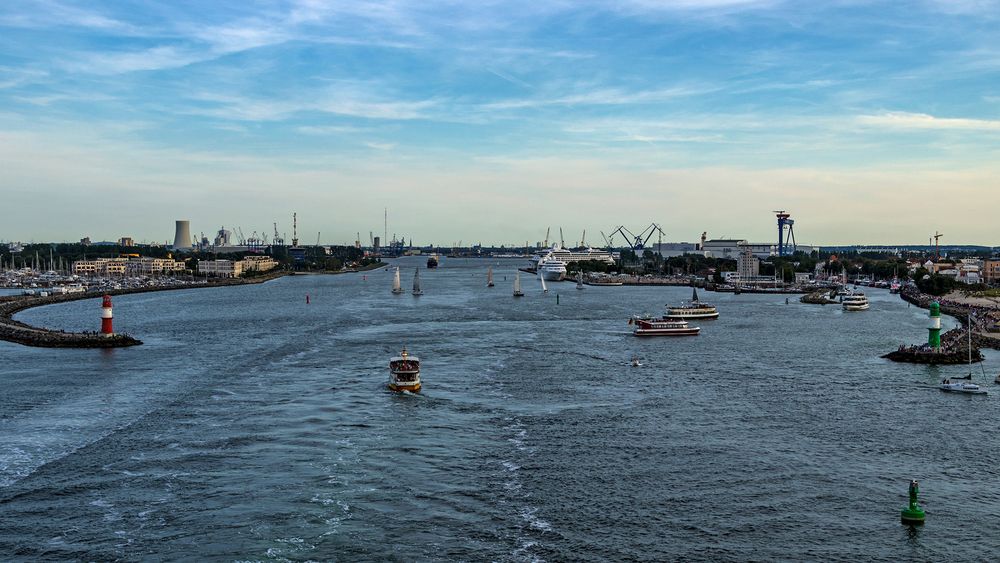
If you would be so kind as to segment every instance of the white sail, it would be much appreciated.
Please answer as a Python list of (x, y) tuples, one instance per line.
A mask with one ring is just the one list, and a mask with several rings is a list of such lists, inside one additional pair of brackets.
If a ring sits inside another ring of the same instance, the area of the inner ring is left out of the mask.
[(541, 280), (541, 284), (543, 291), (543, 292), (547, 293), (548, 291), (543, 274), (539, 273), (539, 279)]
[(400, 274), (400, 270), (398, 265), (394, 272), (394, 276), (392, 292), (395, 293), (401, 293), (402, 291)]
[(578, 272), (577, 281), (577, 289), (584, 289), (583, 279), (583, 275), (582, 270)]
[(416, 268), (414, 277), (412, 293), (415, 295), (421, 295), (422, 291), (420, 287), (419, 278), (419, 268)]
[(492, 268), (490, 268), (492, 267), (488, 268), (487, 277), (487, 287), (494, 287)]
[(519, 272), (517, 272), (515, 277), (514, 284), (514, 290), (513, 292), (514, 296), (518, 296), (523, 295), (520, 285), (520, 281)]

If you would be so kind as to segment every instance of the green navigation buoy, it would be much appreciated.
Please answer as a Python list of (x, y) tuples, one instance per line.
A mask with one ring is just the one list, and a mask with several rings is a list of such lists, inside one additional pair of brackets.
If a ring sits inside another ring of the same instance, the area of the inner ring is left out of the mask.
[(918, 497), (919, 489), (917, 480), (911, 480), (909, 487), (909, 505), (901, 511), (901, 520), (903, 524), (910, 525), (920, 525), (924, 524), (925, 518), (925, 513), (918, 503)]

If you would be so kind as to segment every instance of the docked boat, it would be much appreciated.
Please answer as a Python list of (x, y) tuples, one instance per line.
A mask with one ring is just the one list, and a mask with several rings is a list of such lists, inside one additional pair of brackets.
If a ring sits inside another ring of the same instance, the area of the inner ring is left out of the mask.
[(421, 386), (419, 370), (420, 364), (419, 358), (415, 356), (410, 356), (405, 347), (404, 347), (399, 356), (394, 357), (390, 359), (389, 366), (390, 376), (388, 386), (391, 391), (405, 391), (416, 392), (420, 390)]
[(435, 254), (430, 254), (427, 259), (426, 265), (428, 269), (433, 269), (438, 267), (439, 263), (438, 256)]
[(580, 250), (569, 250), (556, 243), (550, 248), (546, 248), (532, 256), (529, 268), (534, 269), (538, 269), (539, 264), (544, 260), (549, 259), (555, 259), (561, 262), (565, 265), (573, 262), (582, 261), (598, 261), (611, 265), (615, 264), (615, 256), (611, 252), (592, 248), (587, 248)]
[(694, 288), (691, 301), (678, 307), (667, 307), (665, 318), (673, 320), (699, 320), (716, 319), (720, 316), (716, 307), (710, 304), (701, 302), (698, 297), (696, 288)]
[(521, 289), (520, 276), (518, 271), (515, 276), (513, 292), (513, 297), (521, 297), (525, 295)]
[(629, 324), (634, 326), (633, 333), (636, 336), (691, 336), (698, 335), (700, 331), (700, 327), (692, 327), (688, 325), (687, 321), (681, 320), (675, 320), (664, 318), (638, 317), (634, 317), (629, 320)]
[(393, 286), (392, 290), (392, 294), (398, 295), (403, 293), (404, 291), (401, 286), (400, 270), (398, 266), (397, 266), (394, 273)]
[(537, 274), (544, 279), (550, 281), (562, 281), (565, 277), (567, 271), (566, 264), (558, 259), (554, 258), (546, 258), (538, 262), (537, 270)]
[(414, 296), (418, 296), (423, 295), (423, 292), (420, 285), (419, 276), (419, 268), (415, 269), (415, 273), (413, 282), (412, 293)]
[(891, 294), (898, 294), (901, 289), (901, 284), (898, 278), (893, 278), (889, 286), (889, 290)]
[(842, 307), (844, 311), (863, 311), (869, 309), (869, 303), (865, 293), (858, 291), (854, 291), (845, 295), (842, 300)]
[(493, 279), (493, 276), (492, 267), (489, 267), (487, 273), (487, 287), (491, 288), (495, 286)]

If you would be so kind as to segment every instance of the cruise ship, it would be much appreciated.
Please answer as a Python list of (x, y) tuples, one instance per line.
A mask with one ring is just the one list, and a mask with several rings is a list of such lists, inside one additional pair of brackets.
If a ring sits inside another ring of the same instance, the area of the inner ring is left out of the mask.
[(580, 251), (572, 251), (555, 244), (550, 248), (535, 254), (530, 260), (529, 269), (544, 275), (546, 280), (553, 281), (559, 281), (565, 278), (566, 270), (566, 265), (572, 262), (595, 260), (604, 262), (608, 264), (614, 264), (615, 260), (612, 252), (590, 248)]

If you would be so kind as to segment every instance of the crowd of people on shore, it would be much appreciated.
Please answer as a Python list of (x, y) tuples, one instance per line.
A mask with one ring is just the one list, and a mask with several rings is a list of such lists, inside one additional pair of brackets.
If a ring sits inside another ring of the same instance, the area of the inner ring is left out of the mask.
[[(906, 300), (922, 308), (928, 308), (931, 302), (937, 301), (943, 313), (958, 317), (963, 323), (963, 327), (956, 328), (941, 334), (941, 353), (953, 353), (966, 347), (967, 335), (966, 331), (967, 327), (972, 328), (974, 341), (986, 338), (983, 333), (995, 332), (1000, 320), (1000, 306), (978, 306), (942, 297), (937, 297), (921, 293), (915, 286), (907, 286), (901, 290), (901, 296)], [(901, 345), (899, 351), (914, 353), (930, 353), (934, 352), (928, 344), (917, 346), (905, 346)]]

